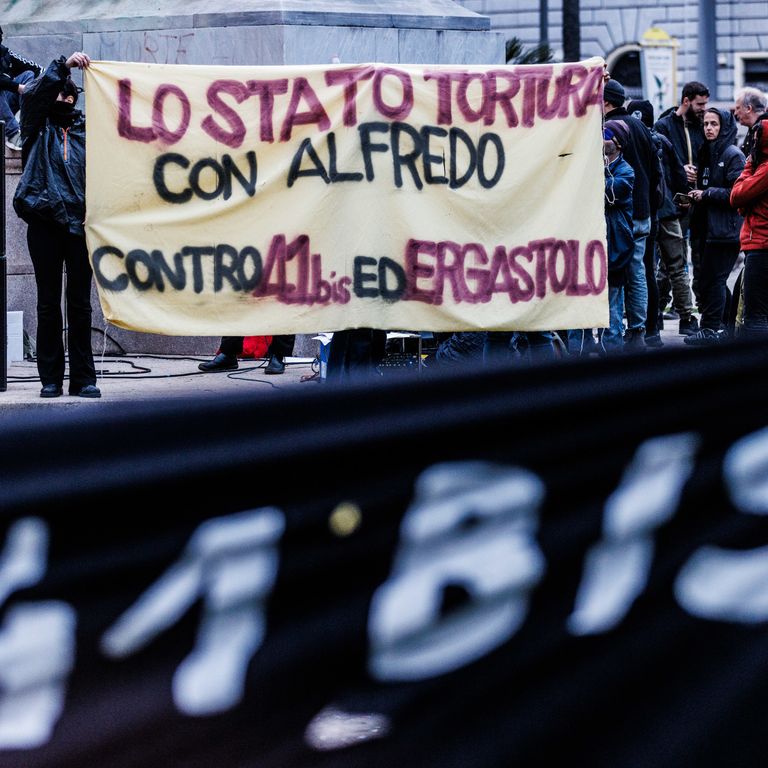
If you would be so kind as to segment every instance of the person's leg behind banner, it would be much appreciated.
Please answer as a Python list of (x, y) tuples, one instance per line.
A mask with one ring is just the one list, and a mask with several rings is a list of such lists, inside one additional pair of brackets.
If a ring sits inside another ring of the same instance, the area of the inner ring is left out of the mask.
[(295, 335), (274, 335), (267, 351), (268, 362), (265, 368), (264, 372), (269, 375), (282, 374), (285, 372), (285, 365), (284, 358), (292, 354), (295, 341)]
[(244, 337), (241, 336), (237, 337), (223, 336), (220, 341), (219, 350), (212, 360), (201, 363), (197, 367), (204, 372), (215, 372), (236, 370), (239, 366), (238, 360), (238, 356), (242, 354)]

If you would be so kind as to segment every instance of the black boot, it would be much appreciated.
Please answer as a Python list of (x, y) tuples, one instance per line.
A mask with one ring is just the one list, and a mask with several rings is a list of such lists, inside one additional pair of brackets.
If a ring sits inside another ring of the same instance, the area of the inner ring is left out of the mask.
[(218, 353), (211, 361), (200, 363), (198, 369), (204, 372), (208, 372), (229, 371), (238, 369), (238, 361), (236, 357), (232, 355), (228, 355), (224, 353)]
[(265, 374), (270, 375), (283, 374), (285, 371), (285, 364), (281, 358), (273, 354), (270, 358), (265, 370)]

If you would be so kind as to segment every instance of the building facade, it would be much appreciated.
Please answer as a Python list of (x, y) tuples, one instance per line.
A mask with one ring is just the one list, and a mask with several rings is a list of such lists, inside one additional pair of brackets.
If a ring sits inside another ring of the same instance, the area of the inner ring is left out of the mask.
[[(95, 60), (204, 65), (257, 65), (353, 63), (369, 62), (476, 65), (504, 63), (504, 37), (490, 28), (489, 20), (451, 0), (328, 0), (310, 3), (305, 0), (238, 0), (224, 9), (212, 9), (209, 0), (81, 0), (69, 3), (58, 0), (0, 0), (0, 20), (8, 47), (44, 65), (60, 55), (83, 49)], [(36, 332), (35, 291), (33, 271), (26, 244), (26, 226), (17, 218), (11, 204), (21, 170), (19, 157), (6, 157), (6, 206), (7, 280), (7, 310), (23, 312), (24, 331), (34, 340)], [(94, 287), (93, 348), (139, 353), (214, 354), (220, 340), (216, 337), (173, 337), (130, 331), (105, 323)], [(308, 336), (298, 336), (296, 354), (314, 354), (318, 345)]]
[[(731, 104), (736, 88), (749, 85), (768, 91), (768, 3), (764, 0), (636, 0), (579, 0), (580, 44), (581, 59), (598, 55), (605, 58), (612, 74), (626, 86), (630, 96), (639, 97), (643, 91), (641, 56), (644, 38), (650, 30), (661, 30), (675, 45), (674, 85), (678, 100), (681, 85), (690, 80), (700, 80), (709, 86), (713, 101)], [(490, 18), (491, 28), (509, 37), (517, 37), (527, 48), (546, 41), (559, 60), (563, 54), (563, 0), (459, 0), (465, 8)]]

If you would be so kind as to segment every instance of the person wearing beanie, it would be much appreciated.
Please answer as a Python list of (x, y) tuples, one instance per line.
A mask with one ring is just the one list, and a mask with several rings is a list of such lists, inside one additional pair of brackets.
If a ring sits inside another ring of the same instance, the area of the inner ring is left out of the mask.
[(648, 291), (644, 258), (648, 239), (651, 233), (652, 209), (651, 197), (657, 189), (659, 182), (659, 166), (650, 131), (641, 121), (630, 115), (623, 105), (626, 99), (625, 90), (619, 82), (612, 79), (604, 83), (603, 98), (603, 108), (605, 120), (618, 120), (624, 123), (629, 130), (630, 140), (622, 150), (623, 157), (634, 171), (633, 204), (633, 235), (635, 247), (627, 272), (627, 280), (625, 288), (625, 302), (627, 318), (627, 331), (625, 337), (625, 350), (631, 352), (646, 351), (645, 336), (648, 314)]
[(609, 79), (604, 86), (604, 100), (614, 107), (622, 107), (626, 99), (626, 95), (625, 90), (619, 82), (613, 79)]
[(604, 141), (613, 140), (616, 145), (621, 152), (631, 143), (631, 134), (626, 124), (619, 120), (607, 120), (604, 124), (603, 129), (604, 137)]
[(626, 106), (628, 113), (639, 119), (650, 129), (653, 127), (654, 121), (654, 111), (653, 106), (649, 100), (631, 100)]

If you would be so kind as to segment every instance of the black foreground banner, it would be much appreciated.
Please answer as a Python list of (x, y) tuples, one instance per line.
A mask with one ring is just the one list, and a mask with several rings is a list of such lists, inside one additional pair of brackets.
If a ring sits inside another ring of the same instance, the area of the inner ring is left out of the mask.
[(768, 349), (743, 344), (723, 349), (663, 351), (652, 356), (421, 380), (415, 375), (358, 388), (308, 388), (249, 398), (108, 406), (72, 416), (40, 410), (33, 418), (5, 420), (0, 455), (0, 759), (1, 768), (463, 768), (479, 766), (760, 766), (768, 753)]

